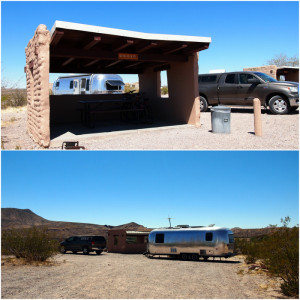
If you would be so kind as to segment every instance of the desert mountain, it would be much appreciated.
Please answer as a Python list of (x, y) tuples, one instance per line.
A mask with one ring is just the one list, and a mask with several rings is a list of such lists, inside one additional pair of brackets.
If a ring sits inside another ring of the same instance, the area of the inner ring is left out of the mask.
[(108, 229), (122, 229), (134, 231), (150, 231), (150, 229), (138, 224), (133, 222), (117, 226), (103, 225), (92, 224), (84, 223), (68, 222), (58, 221), (51, 221), (43, 218), (39, 216), (33, 212), (29, 209), (5, 208), (1, 208), (1, 216), (2, 230), (14, 228), (28, 228), (34, 226), (43, 226), (47, 227), (49, 231), (53, 233), (54, 237), (61, 239), (74, 235), (106, 235)]
[[(129, 223), (117, 226), (82, 223), (57, 221), (50, 221), (39, 216), (29, 209), (5, 208), (1, 208), (1, 214), (2, 230), (13, 228), (28, 228), (34, 226), (46, 226), (50, 232), (52, 232), (55, 238), (59, 239), (63, 239), (73, 235), (102, 235), (106, 236), (109, 229), (123, 229), (129, 231), (148, 231), (152, 230), (134, 222)], [(232, 229), (233, 233), (236, 238), (248, 238), (266, 235), (271, 233), (277, 230), (277, 228), (244, 229), (243, 229), (237, 227)]]

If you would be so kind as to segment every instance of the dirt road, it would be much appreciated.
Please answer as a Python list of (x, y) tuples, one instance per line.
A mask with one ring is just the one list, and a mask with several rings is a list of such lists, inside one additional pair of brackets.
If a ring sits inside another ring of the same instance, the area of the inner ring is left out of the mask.
[(52, 266), (12, 266), (5, 263), (2, 267), (2, 298), (26, 298), (30, 299), (37, 298), (83, 298), (130, 298), (183, 298), (187, 299), (208, 298), (282, 298), (279, 289), (278, 281), (268, 277), (265, 273), (258, 274), (256, 270), (249, 272), (241, 257), (206, 262), (181, 261), (159, 258), (149, 259), (141, 255), (131, 255), (108, 253), (104, 253), (100, 256), (93, 254), (86, 256), (79, 254), (71, 254), (59, 255), (55, 257), (56, 264)]

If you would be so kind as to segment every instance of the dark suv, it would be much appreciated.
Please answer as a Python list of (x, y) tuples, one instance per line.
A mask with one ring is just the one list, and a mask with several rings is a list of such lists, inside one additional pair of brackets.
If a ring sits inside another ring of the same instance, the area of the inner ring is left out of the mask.
[(60, 252), (62, 253), (66, 253), (66, 251), (72, 251), (73, 253), (82, 252), (87, 255), (91, 252), (95, 251), (97, 253), (96, 254), (100, 255), (106, 247), (106, 239), (102, 236), (73, 236), (60, 243)]

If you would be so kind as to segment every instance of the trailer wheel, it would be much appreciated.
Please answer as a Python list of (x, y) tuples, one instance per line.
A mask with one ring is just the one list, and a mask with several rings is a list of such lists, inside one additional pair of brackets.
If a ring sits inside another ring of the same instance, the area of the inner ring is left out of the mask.
[(181, 259), (183, 260), (187, 260), (188, 259), (188, 255), (184, 253), (181, 254)]
[(195, 261), (199, 260), (199, 258), (198, 254), (192, 254), (191, 257), (192, 260)]
[(208, 261), (208, 257), (206, 256), (202, 258), (205, 260), (203, 261)]

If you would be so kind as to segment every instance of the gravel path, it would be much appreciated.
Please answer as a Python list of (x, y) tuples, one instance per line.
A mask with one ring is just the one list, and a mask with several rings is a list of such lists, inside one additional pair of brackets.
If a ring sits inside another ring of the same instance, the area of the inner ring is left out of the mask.
[[(97, 137), (91, 136), (73, 135), (72, 140), (79, 140), (81, 145), (88, 150), (240, 150), (299, 150), (299, 114), (298, 110), (292, 114), (286, 115), (274, 115), (267, 113), (262, 113), (262, 125), (263, 137), (258, 137), (253, 134), (254, 128), (254, 123), (252, 109), (241, 109), (233, 108), (231, 115), (231, 134), (215, 134), (211, 132), (211, 116), (210, 112), (201, 113), (201, 129), (188, 125), (169, 127), (160, 127), (152, 129), (138, 129), (124, 132), (120, 131), (111, 133), (100, 133)], [(2, 144), (5, 149), (40, 149), (30, 138), (26, 132), (26, 109), (20, 109), (18, 110), (6, 110), (2, 111)], [(60, 149), (62, 141), (56, 142), (52, 141), (50, 149)], [(98, 126), (99, 131), (102, 126)]]
[(212, 299), (219, 298), (227, 299), (244, 298), (252, 299), (257, 298), (283, 298), (279, 291), (278, 281), (270, 278), (264, 273), (259, 274), (255, 271), (249, 271), (240, 256), (226, 260), (205, 262), (201, 260), (197, 262), (189, 261), (180, 261), (163, 258), (148, 259), (142, 255), (129, 255), (109, 253), (104, 253), (99, 256), (92, 254), (85, 256), (81, 254), (73, 254), (57, 255), (55, 259), (57, 263), (53, 266), (12, 266), (5, 263), (2, 267), (2, 298), (26, 298), (30, 299), (37, 298), (49, 299), (58, 298), (112, 298), (117, 299), (132, 298), (159, 298), (164, 299), (168, 298), (201, 299), (208, 298)]

